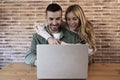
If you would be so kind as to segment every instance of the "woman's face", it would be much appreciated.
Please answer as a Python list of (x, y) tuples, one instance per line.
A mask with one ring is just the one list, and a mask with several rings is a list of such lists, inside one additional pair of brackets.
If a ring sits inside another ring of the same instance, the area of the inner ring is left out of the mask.
[(76, 31), (76, 29), (80, 23), (78, 22), (80, 22), (76, 15), (72, 12), (69, 12), (67, 15), (67, 22), (69, 27), (71, 31)]

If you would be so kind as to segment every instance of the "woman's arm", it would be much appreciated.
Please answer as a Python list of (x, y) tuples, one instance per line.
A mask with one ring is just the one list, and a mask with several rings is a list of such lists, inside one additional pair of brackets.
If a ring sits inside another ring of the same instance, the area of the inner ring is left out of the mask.
[(40, 24), (36, 24), (34, 27), (35, 31), (41, 36), (45, 38), (46, 40), (50, 37), (52, 36), (46, 32), (45, 28), (46, 24), (42, 23), (38, 23)]
[(48, 42), (50, 44), (60, 44), (60, 41), (56, 39), (54, 39), (51, 35), (46, 32), (45, 27), (46, 25), (47, 27), (47, 24), (41, 23), (37, 24), (34, 26), (35, 31), (41, 36), (45, 38)]
[[(93, 54), (93, 49), (91, 47), (87, 42), (85, 45), (88, 47), (88, 52), (89, 56), (93, 55), (94, 53)], [(62, 45), (69, 45), (71, 43), (66, 43), (62, 41), (61, 44)], [(75, 45), (80, 44), (82, 43), (78, 43)], [(83, 45), (84, 45), (84, 44), (83, 44)]]
[(92, 47), (87, 43), (85, 44), (88, 46), (88, 50), (89, 56), (93, 55), (94, 54), (93, 51)]

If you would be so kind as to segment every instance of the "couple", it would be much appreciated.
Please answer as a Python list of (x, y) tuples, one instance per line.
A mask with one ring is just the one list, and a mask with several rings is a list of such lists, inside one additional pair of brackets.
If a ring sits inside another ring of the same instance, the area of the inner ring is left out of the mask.
[(76, 43), (84, 44), (88, 45), (90, 53), (90, 55), (96, 50), (94, 38), (94, 33), (92, 24), (86, 20), (84, 13), (82, 9), (79, 5), (72, 5), (68, 7), (65, 14), (65, 18), (66, 22), (63, 22), (62, 19), (62, 9), (59, 5), (55, 3), (52, 3), (48, 5), (46, 9), (46, 15), (47, 25), (38, 25), (35, 27), (37, 32), (38, 33), (34, 34), (32, 40), (31, 45), (29, 49), (25, 58), (25, 61), (27, 64), (36, 65), (37, 62), (36, 57), (36, 45), (39, 44), (68, 44), (66, 43), (78, 44)]

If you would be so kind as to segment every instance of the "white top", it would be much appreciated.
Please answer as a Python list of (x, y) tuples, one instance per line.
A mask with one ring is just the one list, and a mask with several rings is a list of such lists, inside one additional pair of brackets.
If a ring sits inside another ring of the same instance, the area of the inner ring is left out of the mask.
[(53, 33), (54, 38), (59, 40), (60, 38), (60, 34), (61, 36), (60, 32), (58, 33)]

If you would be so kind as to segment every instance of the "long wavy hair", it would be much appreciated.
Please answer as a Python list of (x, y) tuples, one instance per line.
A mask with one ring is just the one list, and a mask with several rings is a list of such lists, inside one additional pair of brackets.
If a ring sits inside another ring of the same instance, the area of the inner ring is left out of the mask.
[(65, 14), (65, 19), (67, 23), (67, 15), (68, 13), (73, 12), (77, 18), (78, 18), (80, 22), (79, 23), (79, 27), (78, 25), (76, 32), (77, 30), (78, 35), (82, 37), (85, 41), (87, 43), (93, 48), (93, 51), (96, 51), (95, 37), (94, 30), (93, 29), (93, 25), (90, 23), (91, 22), (86, 19), (83, 9), (78, 5), (76, 4), (69, 6), (66, 11)]

